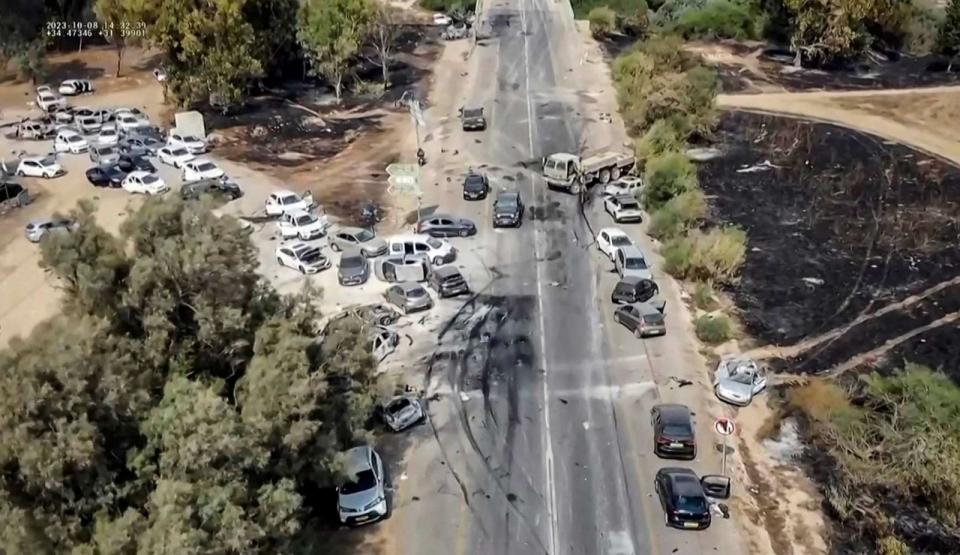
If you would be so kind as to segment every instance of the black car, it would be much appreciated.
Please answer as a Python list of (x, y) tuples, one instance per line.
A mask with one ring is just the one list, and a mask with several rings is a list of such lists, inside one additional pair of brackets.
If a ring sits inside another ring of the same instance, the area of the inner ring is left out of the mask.
[(210, 195), (216, 197), (225, 197), (232, 200), (242, 197), (243, 193), (238, 184), (232, 181), (220, 178), (212, 178), (183, 184), (181, 188), (181, 197), (185, 200), (194, 200), (198, 199), (203, 195)]
[(468, 219), (442, 214), (435, 214), (423, 218), (418, 222), (417, 229), (417, 233), (424, 233), (437, 238), (458, 236), (463, 237), (474, 235), (477, 231), (475, 223)]
[(102, 166), (103, 165), (90, 168), (85, 173), (89, 182), (98, 187), (106, 187), (119, 188), (124, 178), (128, 172), (123, 171), (118, 165)]
[(137, 170), (153, 173), (157, 171), (156, 167), (142, 155), (126, 153), (128, 154), (121, 154), (117, 164), (122, 171), (128, 172), (139, 171)]
[(680, 404), (661, 404), (654, 406), (651, 410), (651, 423), (654, 434), (654, 452), (657, 456), (665, 458), (678, 458), (692, 460), (696, 457), (696, 444), (694, 427), (691, 410), (687, 406)]
[(652, 280), (633, 275), (626, 275), (615, 286), (611, 294), (611, 299), (614, 304), (626, 304), (641, 303), (650, 301), (659, 294), (659, 289), (657, 284)]
[(522, 223), (522, 219), (524, 211), (524, 206), (519, 192), (502, 192), (498, 194), (494, 202), (493, 211), (493, 227), (520, 227)]
[(157, 138), (137, 134), (124, 137), (119, 141), (120, 151), (124, 153), (129, 153), (137, 155), (146, 155), (155, 156), (158, 149), (163, 147), (165, 143)]
[(469, 292), (469, 288), (464, 278), (458, 269), (454, 266), (450, 265), (446, 265), (435, 269), (430, 275), (428, 279), (428, 286), (437, 292), (440, 297), (443, 298), (455, 296)]
[(471, 173), (466, 176), (463, 185), (463, 198), (466, 200), (482, 200), (486, 198), (490, 190), (489, 179), (484, 175)]
[(707, 529), (711, 523), (711, 516), (709, 506), (702, 482), (692, 470), (684, 468), (663, 468), (658, 471), (655, 480), (655, 489), (660, 499), (665, 515), (665, 522), (667, 526), (684, 529)]
[(479, 108), (461, 109), (460, 114), (461, 114), (462, 128), (465, 131), (482, 131), (486, 129), (487, 123), (484, 115), (484, 111), (482, 107)]

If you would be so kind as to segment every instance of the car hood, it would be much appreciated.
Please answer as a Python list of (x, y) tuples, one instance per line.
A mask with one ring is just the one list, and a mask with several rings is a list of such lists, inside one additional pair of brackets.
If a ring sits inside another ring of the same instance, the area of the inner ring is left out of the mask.
[(380, 488), (375, 486), (371, 489), (355, 493), (349, 495), (339, 494), (339, 504), (341, 507), (355, 510), (362, 510), (368, 505), (375, 502), (382, 496)]
[(623, 273), (625, 277), (626, 276), (636, 276), (640, 278), (644, 279), (653, 280), (651, 269), (624, 269)]
[(405, 298), (405, 302), (407, 306), (417, 307), (427, 305), (432, 301), (429, 295), (425, 295), (421, 297), (411, 298)]
[(365, 265), (360, 267), (340, 267), (339, 270), (340, 275), (344, 277), (355, 277), (364, 275), (368, 269)]
[(511, 217), (515, 217), (517, 214), (517, 210), (514, 208), (505, 208), (496, 207), (494, 210), (495, 215), (503, 217), (506, 216)]
[(383, 250), (387, 248), (387, 243), (385, 239), (378, 237), (376, 237), (359, 245), (364, 250), (370, 252), (378, 252)]
[(390, 416), (391, 424), (394, 428), (401, 428), (418, 420), (423, 413), (418, 404), (409, 404), (400, 411)]
[(730, 379), (720, 379), (717, 386), (718, 390), (724, 395), (737, 399), (748, 400), (752, 398), (752, 385), (740, 382)]

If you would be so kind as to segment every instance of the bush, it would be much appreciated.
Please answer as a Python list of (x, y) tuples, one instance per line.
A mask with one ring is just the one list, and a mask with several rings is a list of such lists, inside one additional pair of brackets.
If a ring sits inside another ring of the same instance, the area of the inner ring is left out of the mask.
[(382, 97), (385, 93), (385, 87), (383, 83), (379, 81), (365, 81), (359, 80), (354, 83), (352, 91), (354, 95), (361, 98), (376, 99)]
[(937, 41), (938, 49), (943, 53), (950, 55), (957, 55), (960, 50), (960, 0), (951, 0), (946, 9), (944, 20), (939, 30), (939, 35)]
[(718, 305), (717, 299), (715, 299), (713, 287), (709, 282), (699, 282), (696, 286), (692, 297), (697, 308), (701, 310), (712, 311), (716, 309)]
[(916, 0), (912, 5), (911, 14), (905, 26), (904, 49), (910, 53), (917, 56), (927, 55), (937, 50), (938, 34), (944, 20), (943, 10), (938, 8), (931, 0)]
[(581, 19), (587, 18), (590, 11), (597, 7), (602, 6), (607, 7), (612, 10), (619, 16), (627, 17), (638, 12), (641, 6), (646, 10), (648, 4), (643, 0), (571, 0), (571, 4), (576, 18)]
[(691, 131), (691, 125), (688, 118), (681, 114), (674, 114), (667, 118), (657, 120), (635, 144), (635, 154), (641, 168), (647, 159), (669, 152), (677, 152), (683, 150)]
[(694, 230), (681, 237), (676, 237), (667, 242), (662, 249), (665, 270), (677, 278), (710, 281), (714, 283), (731, 284), (735, 282), (740, 268), (745, 258), (746, 246), (746, 233), (740, 228), (730, 226), (723, 228), (716, 228), (708, 231)]
[(694, 323), (697, 337), (702, 341), (713, 344), (723, 343), (732, 337), (732, 324), (730, 320), (727, 316), (721, 314), (719, 315), (704, 315), (696, 319)]
[(613, 33), (616, 28), (616, 13), (605, 5), (591, 9), (588, 15), (589, 27), (592, 35), (597, 38), (601, 38)]
[(665, 0), (655, 13), (652, 22), (654, 26), (664, 29), (672, 29), (680, 20), (687, 11), (701, 9), (707, 2), (707, 0)]
[(669, 201), (662, 207), (654, 212), (651, 218), (650, 235), (662, 241), (667, 240), (682, 234), (694, 224), (705, 216), (707, 208), (705, 197), (703, 193), (698, 187), (680, 194)]
[(637, 37), (644, 37), (647, 35), (650, 25), (649, 10), (646, 2), (642, 0), (638, 0), (639, 2), (636, 8), (629, 12), (621, 14), (619, 20), (619, 29), (626, 34)]
[(648, 212), (652, 212), (660, 208), (673, 198), (683, 193), (698, 187), (698, 183), (696, 167), (686, 155), (678, 152), (670, 152), (648, 159), (645, 165), (644, 178), (643, 202)]
[(475, 4), (472, 2), (465, 3), (464, 0), (421, 0), (419, 5), (428, 10), (447, 13), (457, 11), (463, 12), (464, 10), (472, 12)]
[(762, 30), (761, 16), (741, 0), (710, 0), (701, 7), (684, 11), (680, 16), (674, 29), (687, 38), (703, 38), (707, 39), (728, 38), (741, 40), (757, 38)]

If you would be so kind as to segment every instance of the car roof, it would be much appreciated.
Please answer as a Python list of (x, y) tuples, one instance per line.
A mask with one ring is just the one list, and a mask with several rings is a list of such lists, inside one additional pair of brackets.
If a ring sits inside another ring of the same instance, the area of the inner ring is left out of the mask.
[(623, 253), (624, 257), (636, 257), (645, 258), (643, 251), (638, 247), (634, 245), (628, 245), (619, 248), (618, 252)]
[(28, 227), (31, 226), (36, 227), (44, 224), (51, 223), (55, 221), (55, 219), (51, 217), (44, 218), (39, 218), (28, 221)]
[(212, 160), (211, 160), (207, 158), (196, 158), (188, 163), (197, 165), (205, 163), (210, 163), (215, 165)]
[(619, 280), (618, 284), (623, 283), (632, 286), (636, 285), (642, 281), (647, 281), (647, 279), (641, 276), (627, 274), (623, 278)]
[(433, 273), (441, 277), (447, 277), (455, 275), (461, 275), (459, 269), (454, 266), (450, 265), (442, 266), (433, 270)]
[(661, 416), (672, 423), (688, 423), (691, 411), (687, 406), (681, 404), (671, 403), (656, 405), (654, 408), (659, 410)]
[(290, 190), (284, 189), (278, 189), (273, 192), (274, 195), (278, 197), (292, 195), (296, 195), (296, 193)]
[(626, 232), (619, 228), (613, 227), (609, 227), (600, 229), (600, 234), (605, 232), (609, 235), (615, 235), (630, 236)]
[(360, 258), (364, 257), (362, 251), (357, 247), (348, 247), (342, 250), (341, 261), (345, 258)]
[(518, 191), (502, 191), (497, 193), (497, 200), (502, 199), (512, 198), (514, 197), (519, 198), (520, 194)]
[(344, 226), (340, 227), (336, 230), (336, 233), (345, 233), (353, 235), (364, 231), (364, 229), (359, 227)]
[(284, 245), (281, 245), (281, 247), (288, 247), (295, 251), (302, 250), (306, 248), (312, 248), (314, 245), (301, 241), (298, 241)]
[(424, 242), (432, 237), (426, 234), (410, 233), (402, 233), (390, 237), (390, 241), (403, 241), (416, 240)]
[(419, 283), (410, 281), (400, 282), (396, 284), (398, 287), (404, 291), (410, 291), (423, 288)]
[(634, 203), (638, 202), (634, 195), (630, 193), (615, 194), (615, 198), (619, 201), (624, 202), (634, 202)]
[(348, 476), (355, 476), (363, 471), (371, 469), (370, 461), (372, 449), (369, 445), (364, 445), (345, 450), (343, 459), (344, 463), (343, 469)]
[(428, 216), (423, 216), (420, 221), (423, 222), (436, 218), (443, 218), (455, 220), (459, 220), (461, 218), (445, 213), (435, 213)]
[(692, 469), (680, 467), (663, 467), (658, 470), (658, 474), (662, 474), (671, 477), (671, 478), (679, 476), (688, 476), (693, 478), (697, 478), (696, 473)]

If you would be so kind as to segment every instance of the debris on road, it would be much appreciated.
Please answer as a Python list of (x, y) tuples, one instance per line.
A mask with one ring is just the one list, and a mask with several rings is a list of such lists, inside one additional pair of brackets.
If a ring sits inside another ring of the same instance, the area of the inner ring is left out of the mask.
[(462, 402), (468, 402), (470, 398), (468, 394), (465, 392), (461, 391), (459, 394), (460, 398)]
[(671, 376), (670, 380), (678, 384), (678, 388), (694, 384), (692, 380), (683, 379), (675, 377), (676, 376)]
[(764, 160), (763, 162), (750, 166), (745, 166), (740, 168), (735, 171), (738, 173), (753, 173), (765, 171), (769, 171), (771, 169), (779, 169), (782, 167), (771, 163), (769, 160)]

